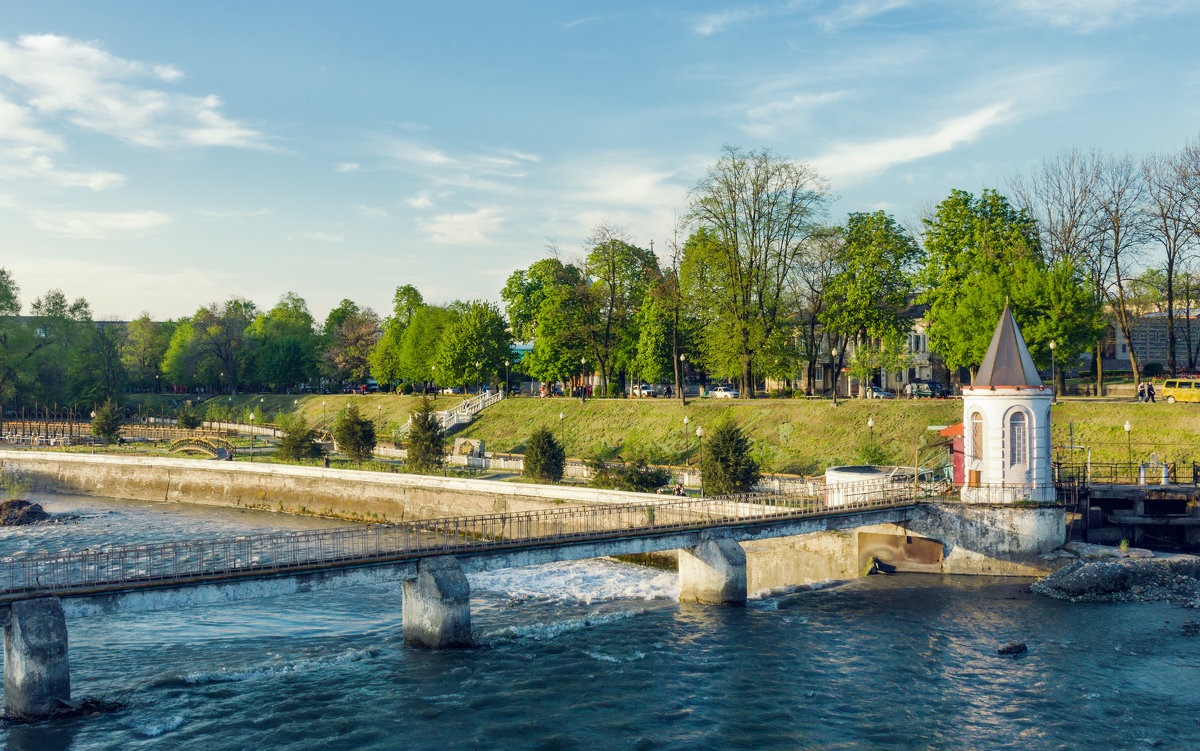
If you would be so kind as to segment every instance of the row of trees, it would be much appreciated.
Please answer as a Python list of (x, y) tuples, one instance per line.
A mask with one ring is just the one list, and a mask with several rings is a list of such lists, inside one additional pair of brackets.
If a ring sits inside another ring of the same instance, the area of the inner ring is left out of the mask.
[[(236, 296), (176, 321), (154, 322), (147, 313), (123, 326), (94, 322), (88, 301), (53, 290), (35, 299), (22, 319), (18, 285), (0, 268), (0, 399), (83, 405), (98, 403), (124, 389), (284, 390), (318, 382), (465, 385), (496, 380), (515, 363), (512, 340), (534, 343), (519, 370), (543, 382), (596, 373), (610, 394), (634, 380), (681, 383), (685, 369), (737, 380), (749, 396), (764, 377), (799, 381), (810, 392), (818, 366), (848, 367), (860, 380), (875, 369), (898, 370), (908, 361), (907, 335), (917, 315), (927, 315), (931, 348), (953, 369), (971, 369), (981, 361), (992, 327), (1006, 301), (1011, 305), (1039, 365), (1047, 365), (1051, 340), (1066, 363), (1089, 347), (1102, 354), (1109, 314), (1129, 341), (1136, 317), (1155, 306), (1165, 314), (1169, 342), (1166, 368), (1174, 373), (1180, 364), (1176, 329), (1182, 289), (1187, 368), (1200, 356), (1190, 334), (1200, 232), (1200, 145), (1193, 143), (1172, 154), (1135, 158), (1072, 149), (1009, 181), (1008, 195), (989, 188), (976, 195), (956, 189), (910, 229), (885, 212), (851, 213), (841, 225), (828, 222), (829, 186), (810, 167), (774, 155), (728, 147), (691, 190), (683, 217), (662, 257), (613, 226), (597, 226), (577, 259), (552, 246), (547, 257), (512, 273), (500, 294), (506, 310), (482, 300), (430, 305), (413, 285), (398, 286), (387, 318), (346, 299), (318, 326), (303, 299), (289, 292), (269, 311)], [(1161, 265), (1145, 263), (1155, 250)]]

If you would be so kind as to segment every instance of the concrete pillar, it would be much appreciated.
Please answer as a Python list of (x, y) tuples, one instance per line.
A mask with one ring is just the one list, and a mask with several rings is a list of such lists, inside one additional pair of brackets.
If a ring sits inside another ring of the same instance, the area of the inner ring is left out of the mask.
[(678, 563), (680, 582), (680, 601), (719, 605), (732, 605), (745, 604), (747, 597), (746, 555), (740, 545), (734, 540), (722, 539), (705, 541), (695, 547), (679, 550)]
[(404, 639), (407, 644), (436, 649), (472, 646), (470, 612), (469, 585), (461, 568), (453, 557), (441, 556), (424, 559), (418, 564), (416, 579), (404, 581), (402, 591), (403, 602), (402, 609)]
[(31, 719), (44, 717), (66, 708), (70, 700), (70, 682), (68, 656), (68, 639), (64, 611), (58, 598), (42, 598), (14, 602), (9, 605), (9, 617), (4, 626), (5, 655), (4, 662), (4, 685), (7, 715)]

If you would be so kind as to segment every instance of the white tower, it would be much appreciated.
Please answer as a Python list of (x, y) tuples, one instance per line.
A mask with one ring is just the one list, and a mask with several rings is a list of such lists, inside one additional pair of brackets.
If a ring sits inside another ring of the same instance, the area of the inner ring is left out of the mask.
[(1007, 303), (972, 386), (963, 388), (966, 483), (961, 494), (963, 502), (984, 503), (1011, 503), (1022, 500), (1052, 503), (1055, 499), (1051, 465), (1051, 389), (1043, 385)]

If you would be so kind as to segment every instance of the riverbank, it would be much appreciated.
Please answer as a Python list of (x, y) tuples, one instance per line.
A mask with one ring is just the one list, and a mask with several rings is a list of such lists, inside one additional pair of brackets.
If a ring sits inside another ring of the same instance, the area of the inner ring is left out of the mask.
[(1163, 601), (1193, 609), (1200, 609), (1200, 557), (1191, 555), (1156, 555), (1146, 550), (1110, 548), (1093, 545), (1068, 544), (1063, 552), (1074, 552), (1079, 556), (1030, 586), (1033, 593), (1073, 602), (1152, 602)]

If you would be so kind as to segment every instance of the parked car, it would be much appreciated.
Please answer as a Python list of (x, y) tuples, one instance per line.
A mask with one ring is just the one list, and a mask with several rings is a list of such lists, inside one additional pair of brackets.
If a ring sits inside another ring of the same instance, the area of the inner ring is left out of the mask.
[(738, 389), (726, 386), (717, 386), (709, 391), (709, 395), (715, 398), (737, 398), (739, 395)]
[(866, 398), (871, 399), (894, 399), (896, 394), (875, 386), (869, 386), (866, 390)]
[(913, 396), (917, 398), (945, 398), (949, 396), (949, 392), (941, 383), (933, 382), (913, 381)]
[(648, 384), (634, 385), (631, 391), (631, 395), (635, 397), (656, 397), (659, 395), (654, 385)]

